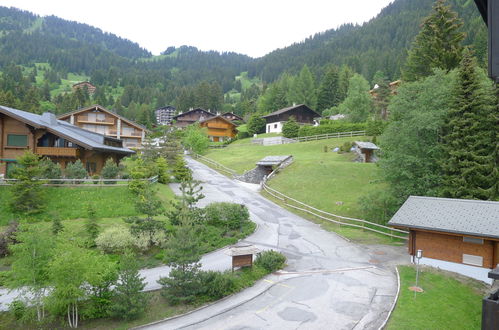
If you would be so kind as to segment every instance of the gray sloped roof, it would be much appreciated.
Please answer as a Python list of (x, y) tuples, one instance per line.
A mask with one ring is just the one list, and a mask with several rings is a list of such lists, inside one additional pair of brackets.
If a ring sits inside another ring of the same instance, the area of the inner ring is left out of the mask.
[(47, 113), (40, 115), (19, 110), (3, 106), (0, 106), (0, 112), (13, 117), (34, 127), (46, 129), (52, 133), (76, 144), (91, 150), (99, 150), (127, 154), (131, 154), (135, 153), (134, 151), (129, 149), (110, 146), (104, 144), (105, 139), (118, 140), (113, 138), (107, 137), (101, 134), (88, 131), (64, 121), (56, 119), (55, 115)]
[(282, 156), (267, 156), (257, 162), (256, 164), (259, 165), (267, 166), (272, 165), (279, 165), (291, 157), (291, 155), (286, 155)]
[(379, 147), (375, 144), (371, 142), (354, 141), (356, 142), (355, 143), (359, 148), (364, 149), (379, 150)]
[(499, 238), (499, 202), (429, 197), (410, 196), (388, 223), (389, 225), (399, 227), (431, 230), (436, 231), (462, 234), (476, 236), (494, 238)]
[(304, 104), (299, 104), (297, 105), (296, 105), (284, 108), (273, 112), (261, 117), (264, 118), (270, 117), (272, 116), (281, 114), (287, 112), (296, 108), (300, 108), (303, 107), (303, 108), (308, 110), (316, 115), (316, 117), (320, 117), (320, 114), (319, 114)]

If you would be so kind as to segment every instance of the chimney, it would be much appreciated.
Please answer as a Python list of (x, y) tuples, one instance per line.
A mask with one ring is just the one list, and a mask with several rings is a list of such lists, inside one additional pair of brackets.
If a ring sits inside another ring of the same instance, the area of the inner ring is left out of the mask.
[(44, 112), (42, 115), (42, 119), (43, 121), (52, 125), (53, 125), (57, 124), (57, 120), (56, 116), (52, 113), (48, 112)]

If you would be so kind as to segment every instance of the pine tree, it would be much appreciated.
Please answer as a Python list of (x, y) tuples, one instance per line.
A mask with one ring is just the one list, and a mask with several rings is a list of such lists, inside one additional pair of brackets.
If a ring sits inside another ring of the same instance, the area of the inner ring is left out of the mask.
[(56, 214), (52, 214), (52, 225), (51, 230), (54, 235), (56, 235), (64, 229), (64, 228), (61, 222), (61, 218), (60, 218), (59, 214), (55, 213)]
[(457, 83), (455, 89), (453, 108), (447, 113), (444, 126), (442, 142), (443, 156), (442, 166), (443, 172), (442, 194), (447, 197), (458, 198), (487, 200), (497, 198), (497, 186), (498, 182), (497, 167), (498, 116), (497, 101), (487, 78), (479, 72), (471, 51), (465, 51), (463, 58), (459, 67)]
[(291, 87), (292, 95), (292, 102), (299, 104), (304, 104), (312, 108), (315, 108), (317, 100), (315, 92), (315, 82), (314, 78), (307, 65), (304, 65), (299, 74), (295, 79)]
[(87, 208), (87, 215), (88, 217), (85, 222), (85, 229), (87, 233), (90, 247), (91, 246), (95, 246), (95, 240), (99, 234), (99, 226), (97, 222), (96, 212), (94, 207), (90, 204), (89, 204)]
[(449, 71), (458, 66), (462, 55), (462, 48), (461, 43), (465, 36), (465, 34), (459, 30), (463, 24), (454, 11), (447, 5), (445, 0), (438, 0), (433, 7), (433, 11), (423, 22), (422, 27), (418, 35), (416, 36), (408, 55), (405, 67), (403, 71), (403, 79), (407, 81), (413, 81), (423, 77), (429, 76), (433, 73), (433, 69), (438, 68)]
[(319, 88), (317, 100), (317, 110), (321, 113), (323, 111), (339, 104), (340, 95), (339, 94), (339, 75), (337, 67), (331, 67), (328, 71), (324, 77)]
[(145, 286), (144, 278), (140, 277), (139, 268), (135, 257), (131, 252), (127, 252), (121, 259), (119, 269), (119, 279), (115, 285), (113, 301), (110, 307), (111, 316), (127, 320), (131, 320), (140, 316), (144, 311), (147, 305), (147, 297), (144, 292), (142, 292)]

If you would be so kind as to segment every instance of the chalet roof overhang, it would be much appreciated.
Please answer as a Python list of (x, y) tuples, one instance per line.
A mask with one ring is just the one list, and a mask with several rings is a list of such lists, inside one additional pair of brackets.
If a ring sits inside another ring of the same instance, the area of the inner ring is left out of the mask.
[(262, 117), (263, 118), (267, 118), (280, 115), (295, 109), (302, 108), (310, 112), (314, 115), (314, 119), (316, 117), (318, 118), (322, 116), (304, 104), (298, 104), (300, 105), (295, 105), (293, 106), (281, 109), (280, 109)]
[(192, 112), (201, 111), (208, 115), (212, 117), (215, 117), (216, 115), (208, 111), (201, 108), (195, 108), (197, 109), (193, 109), (186, 112), (181, 113), (175, 116), (173, 116), (173, 120), (174, 119), (180, 118)]
[(98, 110), (109, 114), (125, 122), (130, 125), (141, 129), (147, 132), (149, 132), (149, 131), (146, 127), (142, 125), (132, 121), (114, 112), (107, 109), (100, 105), (96, 104), (91, 106), (74, 110), (58, 116), (58, 119), (62, 120), (66, 119), (72, 115), (91, 110)]
[(218, 116), (208, 118), (203, 120), (199, 121), (200, 125), (202, 123), (204, 123), (218, 119), (219, 119), (229, 124), (235, 128), (236, 126), (233, 122), (225, 118), (221, 115), (216, 115)]

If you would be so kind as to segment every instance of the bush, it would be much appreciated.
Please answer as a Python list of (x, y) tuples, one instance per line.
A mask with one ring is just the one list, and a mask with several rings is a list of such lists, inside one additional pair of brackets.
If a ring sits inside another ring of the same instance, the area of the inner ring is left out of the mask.
[(283, 124), (282, 132), (284, 137), (288, 138), (292, 138), (297, 137), (299, 132), (300, 126), (296, 121), (294, 117), (295, 116), (291, 116), (287, 122)]
[(117, 227), (112, 227), (105, 230), (96, 238), (95, 242), (97, 247), (101, 250), (106, 253), (122, 253), (126, 250), (134, 246), (134, 238), (130, 232), (127, 227), (121, 226), (115, 226)]
[[(62, 170), (60, 164), (54, 162), (48, 158), (44, 158), (39, 162), (40, 166), (42, 169), (41, 178), (48, 179), (60, 179), (62, 176)], [(61, 182), (56, 182), (59, 183)]]
[(340, 153), (345, 153), (350, 152), (350, 150), (352, 147), (352, 142), (345, 142), (340, 148)]
[(167, 240), (167, 234), (162, 230), (157, 230), (151, 235), (148, 233), (142, 232), (144, 233), (138, 233), (133, 239), (133, 245), (141, 251), (145, 251), (149, 249), (152, 245), (160, 247), (163, 247)]
[[(108, 158), (110, 159), (107, 159), (101, 173), (103, 179), (116, 179), (118, 175), (119, 171), (119, 168), (112, 158)], [(104, 181), (105, 184), (111, 184), (115, 182), (109, 181)]]
[(8, 227), (6, 228), (4, 232), (0, 233), (0, 256), (2, 257), (6, 256), (10, 254), (9, 245), (17, 243), (16, 238), (16, 234), (18, 230), (19, 224), (14, 221), (9, 223)]
[(380, 136), (383, 132), (388, 123), (384, 121), (378, 120), (372, 120), (366, 123), (366, 135), (375, 137), (376, 136)]
[(215, 202), (217, 203), (212, 203), (205, 207), (205, 218), (208, 224), (215, 226), (224, 228), (232, 230), (240, 229), (243, 223), (249, 220), (249, 214), (248, 210), (245, 205), (225, 202)]
[(23, 301), (19, 300), (14, 300), (8, 305), (9, 307), (9, 311), (17, 321), (22, 320), (25, 316), (28, 310), (26, 305)]
[(187, 181), (193, 180), (192, 179), (192, 175), (191, 171), (187, 166), (187, 165), (182, 156), (178, 156), (173, 169), (173, 175), (178, 182)]
[(340, 121), (336, 121), (332, 124), (330, 120), (327, 124), (322, 124), (318, 126), (301, 126), (299, 130), (298, 136), (302, 137), (303, 136), (309, 136), (334, 133), (343, 132), (357, 131), (366, 130), (368, 124), (364, 123), (353, 123)]
[(161, 157), (157, 157), (156, 161), (158, 180), (159, 183), (166, 184), (170, 183), (170, 175), (168, 169), (168, 164), (165, 158)]
[(285, 265), (286, 257), (282, 254), (276, 251), (272, 250), (268, 250), (263, 252), (258, 255), (255, 261), (255, 265), (263, 268), (270, 273), (280, 269)]
[(235, 281), (233, 277), (230, 273), (224, 272), (224, 273), (217, 271), (200, 271), (199, 274), (200, 281), (200, 285), (202, 289), (202, 294), (208, 297), (212, 300), (217, 300), (234, 292), (236, 288)]
[(243, 139), (251, 137), (250, 133), (246, 131), (241, 131), (237, 133), (237, 139)]
[(87, 172), (84, 166), (81, 161), (82, 160), (78, 160), (75, 162), (67, 164), (65, 171), (65, 176), (70, 179), (83, 179), (87, 176)]
[(265, 133), (266, 124), (266, 120), (259, 115), (257, 114), (253, 114), (250, 118), (247, 124), (247, 130), (251, 137), (255, 134)]
[(98, 184), (99, 182), (100, 176), (96, 174), (94, 175), (92, 175), (93, 183), (94, 184)]

